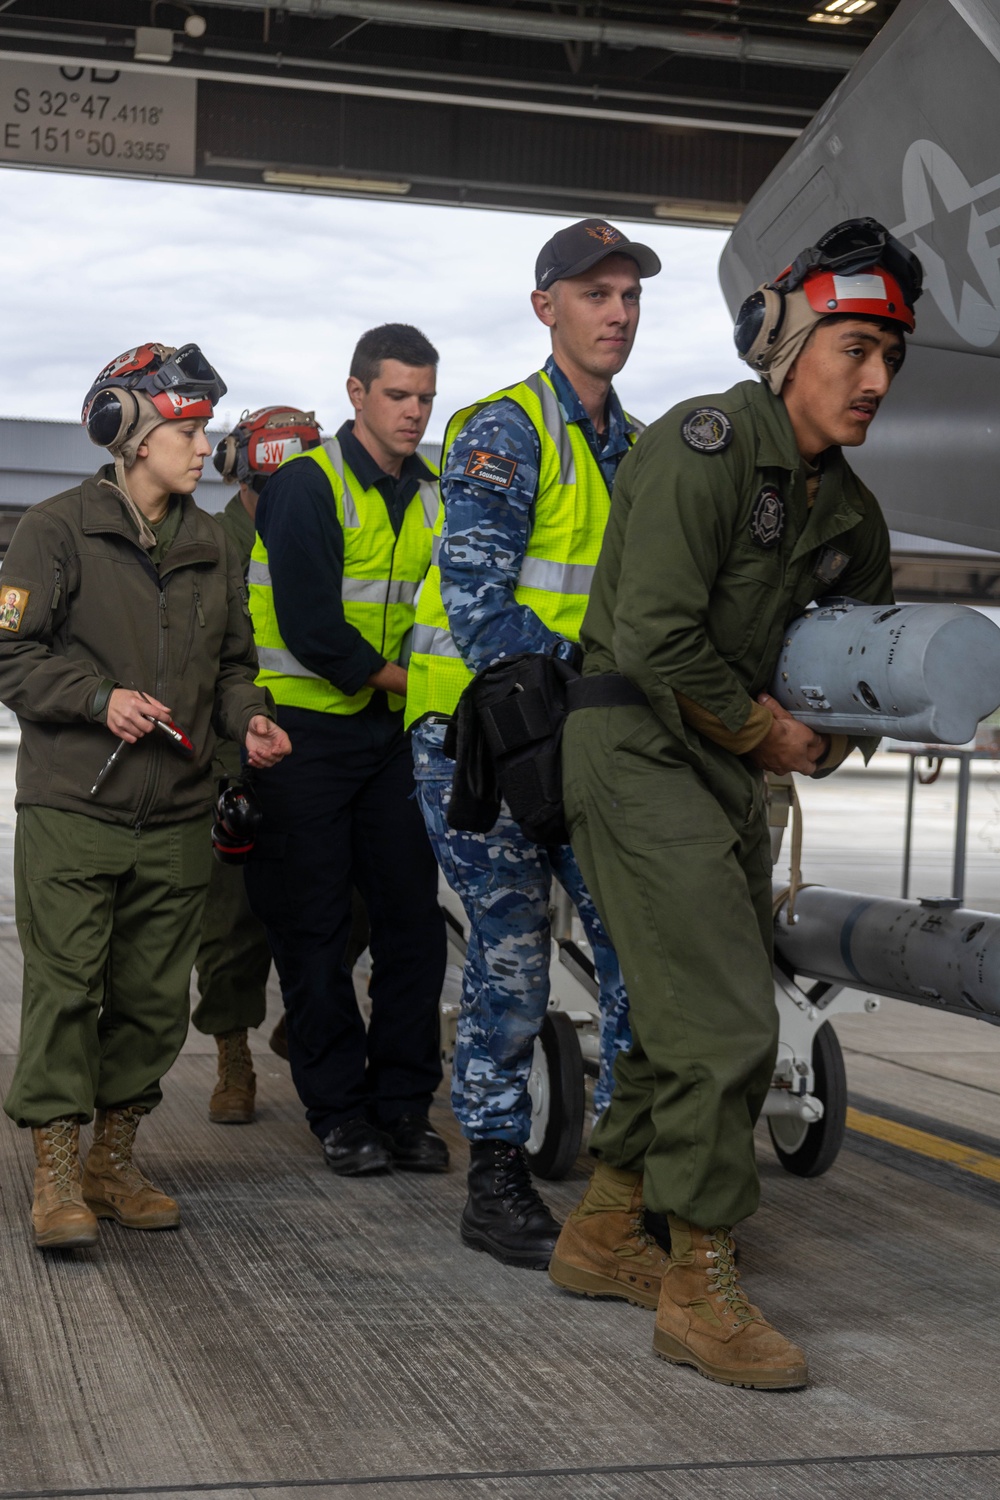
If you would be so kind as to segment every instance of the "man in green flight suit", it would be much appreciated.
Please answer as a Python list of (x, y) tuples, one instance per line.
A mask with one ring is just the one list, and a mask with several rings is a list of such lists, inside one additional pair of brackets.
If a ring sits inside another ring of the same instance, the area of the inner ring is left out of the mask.
[[(262, 1025), (266, 1011), (266, 986), (272, 959), (264, 926), (249, 908), (242, 867), (213, 860), (199, 947), (195, 963), (199, 995), (191, 1020), (197, 1030), (216, 1039), (218, 1054), (218, 1077), (208, 1107), (212, 1123), (239, 1124), (253, 1122), (257, 1087), (247, 1032)], [(314, 414), (286, 405), (275, 405), (244, 414), (239, 423), (217, 445), (212, 462), (226, 484), (238, 483), (238, 489), (217, 518), (234, 548), (246, 575), (256, 537), (254, 520), (258, 497), (268, 477), (286, 458), (318, 446), (322, 437)], [(243, 774), (238, 746), (219, 740), (213, 769), (218, 777), (238, 778)]]
[[(651, 426), (622, 463), (582, 633), (586, 678), (614, 678), (635, 692), (633, 705), (583, 707), (567, 720), (564, 761), (566, 813), (579, 864), (619, 955), (631, 1005), (633, 1047), (617, 1060), (611, 1104), (592, 1135), (592, 1149), (604, 1165), (642, 1180), (646, 1208), (668, 1219), (671, 1244), (657, 1311), (654, 1351), (724, 1383), (757, 1388), (793, 1388), (806, 1384), (806, 1359), (749, 1301), (738, 1280), (731, 1229), (759, 1205), (752, 1132), (771, 1081), (778, 1038), (771, 965), (771, 871), (763, 772), (822, 774), (841, 762), (852, 742), (817, 734), (788, 715), (769, 695), (785, 628), (813, 599), (835, 591), (871, 603), (892, 602), (888, 533), (876, 501), (847, 465), (840, 448), (861, 444), (901, 363), (921, 279), (919, 262), (872, 220), (839, 225), (742, 306), (736, 330), (738, 352), (764, 378), (677, 407)], [(550, 1270), (559, 1286), (586, 1292), (588, 1255), (602, 1243), (601, 1206), (585, 1198), (560, 1235)]]

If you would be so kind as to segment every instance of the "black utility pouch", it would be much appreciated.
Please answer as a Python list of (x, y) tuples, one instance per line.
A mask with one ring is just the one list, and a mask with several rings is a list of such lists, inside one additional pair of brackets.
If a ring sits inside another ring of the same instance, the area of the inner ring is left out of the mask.
[(569, 843), (562, 805), (561, 739), (568, 711), (567, 689), (581, 675), (573, 665), (552, 656), (528, 653), (500, 661), (477, 675), (463, 693), (444, 748), (457, 759), (448, 819), (451, 828), (487, 833), (496, 822), (502, 797), (527, 839), (546, 846)]

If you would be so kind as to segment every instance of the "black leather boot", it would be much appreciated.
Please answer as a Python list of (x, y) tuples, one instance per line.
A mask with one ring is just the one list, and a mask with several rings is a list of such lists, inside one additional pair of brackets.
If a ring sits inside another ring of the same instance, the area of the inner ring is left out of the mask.
[(486, 1252), (506, 1265), (542, 1270), (548, 1266), (560, 1228), (534, 1188), (522, 1148), (500, 1139), (470, 1142), (469, 1194), (461, 1219), (461, 1239), (468, 1247)]

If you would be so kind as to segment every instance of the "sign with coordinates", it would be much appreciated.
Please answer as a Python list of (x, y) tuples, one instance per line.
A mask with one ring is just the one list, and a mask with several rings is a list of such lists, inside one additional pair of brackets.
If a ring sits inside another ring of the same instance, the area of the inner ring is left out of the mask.
[(0, 62), (0, 161), (111, 172), (194, 176), (195, 166), (196, 80), (163, 71), (128, 71), (69, 63), (61, 65), (4, 60)]

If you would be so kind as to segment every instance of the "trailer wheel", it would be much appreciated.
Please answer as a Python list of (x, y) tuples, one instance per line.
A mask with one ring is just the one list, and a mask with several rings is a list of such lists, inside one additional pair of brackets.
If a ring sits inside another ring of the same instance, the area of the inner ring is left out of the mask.
[(566, 1013), (548, 1010), (534, 1045), (534, 1054), (528, 1089), (532, 1107), (531, 1132), (525, 1148), (530, 1168), (535, 1175), (551, 1180), (564, 1178), (572, 1167), (580, 1150), (584, 1120), (584, 1075), (582, 1054), (575, 1026)]
[(772, 1116), (767, 1122), (775, 1152), (782, 1166), (792, 1174), (802, 1177), (816, 1177), (827, 1171), (838, 1155), (844, 1140), (847, 1110), (847, 1082), (842, 1050), (836, 1033), (830, 1023), (826, 1021), (814, 1036), (812, 1061), (815, 1077), (814, 1093), (824, 1105), (824, 1116), (816, 1123), (808, 1124), (791, 1116)]

